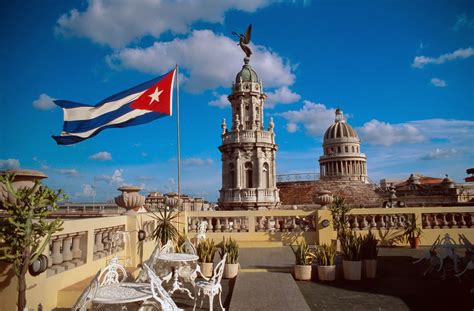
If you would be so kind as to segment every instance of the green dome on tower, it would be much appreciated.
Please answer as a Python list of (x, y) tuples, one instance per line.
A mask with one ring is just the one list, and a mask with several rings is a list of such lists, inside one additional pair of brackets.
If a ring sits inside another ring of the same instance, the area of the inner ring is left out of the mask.
[(249, 63), (250, 58), (246, 57), (244, 59), (244, 64), (240, 72), (237, 74), (236, 79), (236, 83), (240, 83), (240, 79), (242, 79), (242, 82), (252, 82), (259, 83), (260, 81), (257, 74), (252, 68)]

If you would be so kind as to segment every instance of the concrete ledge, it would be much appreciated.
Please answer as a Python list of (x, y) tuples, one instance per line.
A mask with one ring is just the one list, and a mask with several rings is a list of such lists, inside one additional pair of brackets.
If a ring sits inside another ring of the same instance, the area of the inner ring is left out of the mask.
[(290, 310), (309, 311), (310, 309), (291, 274), (287, 273), (269, 272), (240, 272), (236, 280), (229, 309), (231, 311), (264, 311), (268, 310), (277, 311), (286, 311)]

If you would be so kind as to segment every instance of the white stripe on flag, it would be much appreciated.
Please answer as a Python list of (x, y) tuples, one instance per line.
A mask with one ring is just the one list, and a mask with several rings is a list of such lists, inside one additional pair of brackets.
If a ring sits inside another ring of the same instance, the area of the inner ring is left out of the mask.
[(118, 109), (124, 105), (136, 99), (143, 94), (146, 90), (141, 92), (132, 94), (118, 100), (109, 102), (106, 103), (97, 108), (93, 107), (63, 108), (64, 114), (64, 122), (71, 121), (90, 120), (112, 111), (114, 111)]
[(154, 112), (147, 110), (140, 110), (136, 109), (111, 121), (96, 128), (92, 129), (88, 131), (75, 133), (63, 132), (62, 131), (61, 136), (68, 136), (72, 135), (84, 138), (86, 138), (90, 136), (96, 131), (101, 128), (109, 125), (118, 124), (143, 115)]

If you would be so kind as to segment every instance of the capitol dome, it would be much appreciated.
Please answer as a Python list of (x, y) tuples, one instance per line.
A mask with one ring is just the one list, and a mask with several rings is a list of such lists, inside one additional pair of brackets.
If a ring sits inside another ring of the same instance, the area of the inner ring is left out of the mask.
[(360, 150), (360, 140), (356, 132), (345, 120), (341, 109), (336, 109), (335, 114), (335, 121), (326, 131), (324, 135), (323, 146), (323, 156), (319, 158), (320, 168), (320, 175), (321, 179), (341, 180), (359, 180), (367, 183), (366, 156)]

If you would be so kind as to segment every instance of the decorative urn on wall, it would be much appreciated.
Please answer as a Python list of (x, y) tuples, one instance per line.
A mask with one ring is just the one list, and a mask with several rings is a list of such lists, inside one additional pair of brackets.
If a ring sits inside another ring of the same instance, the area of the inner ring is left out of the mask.
[[(12, 184), (14, 190), (18, 190), (20, 188), (30, 188), (34, 186), (35, 181), (47, 178), (48, 176), (42, 172), (34, 170), (20, 169), (11, 170), (5, 171), (0, 172), (1, 175), (9, 173), (13, 173), (15, 175), (14, 180)], [(7, 200), (11, 203), (15, 199), (11, 194), (10, 196), (2, 183), (0, 186), (0, 206), (2, 205), (1, 201)]]
[(134, 214), (146, 212), (143, 206), (145, 202), (145, 197), (139, 194), (141, 188), (136, 186), (123, 186), (117, 189), (123, 193), (115, 198), (115, 203), (119, 206), (128, 210), (123, 214), (130, 215), (134, 215)]
[(314, 195), (314, 202), (317, 204), (321, 205), (321, 209), (327, 209), (327, 205), (329, 205), (334, 201), (334, 197), (332, 195), (330, 191), (326, 190), (322, 190)]

